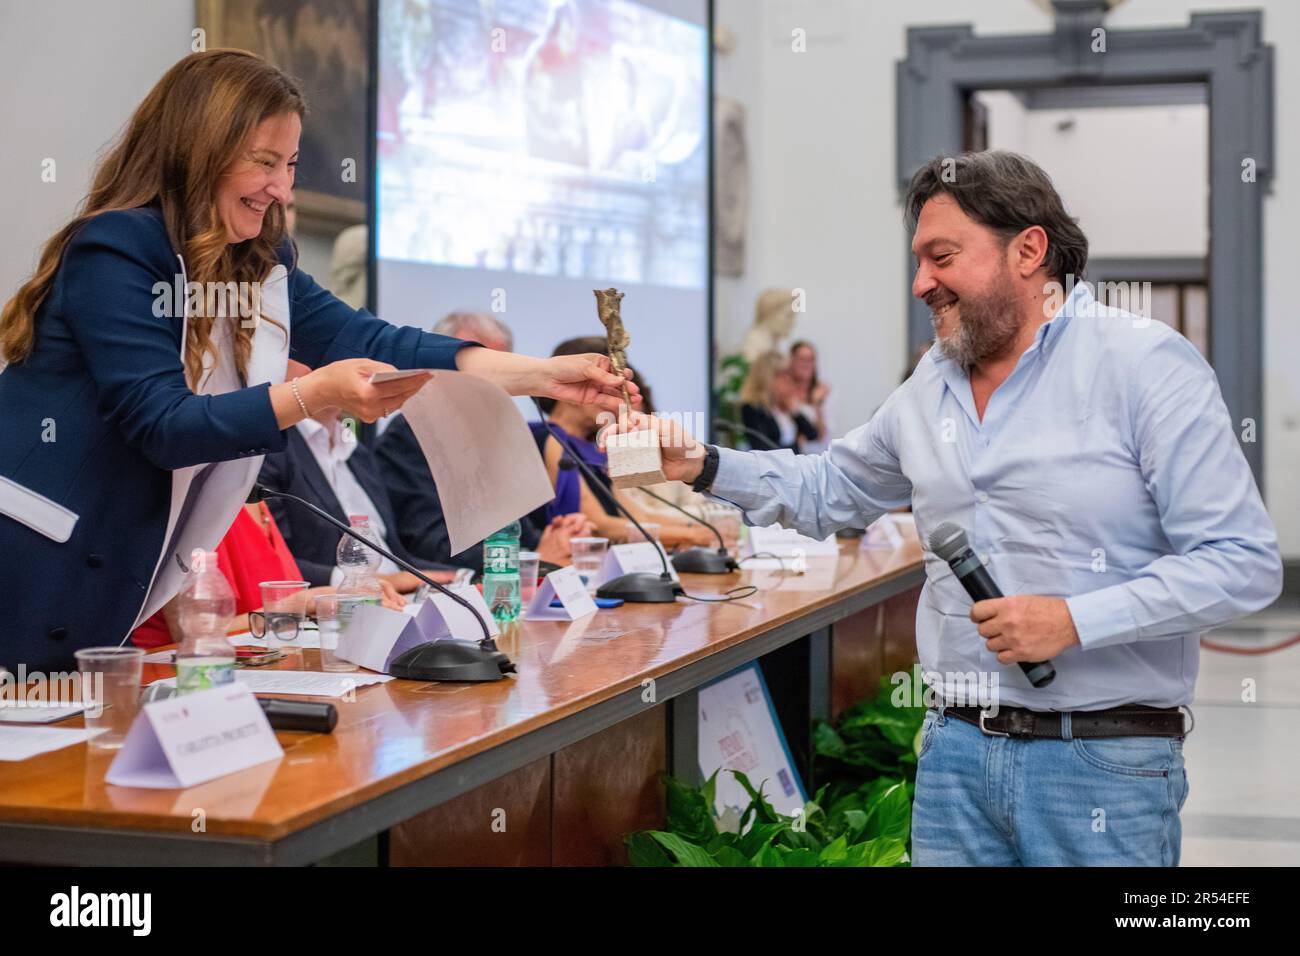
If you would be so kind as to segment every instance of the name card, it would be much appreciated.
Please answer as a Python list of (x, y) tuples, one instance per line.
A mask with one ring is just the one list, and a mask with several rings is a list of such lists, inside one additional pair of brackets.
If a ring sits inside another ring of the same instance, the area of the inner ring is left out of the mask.
[(185, 788), (283, 757), (282, 749), (253, 693), (245, 686), (237, 683), (146, 704), (137, 716), (120, 751), (107, 771), (106, 782), (113, 785), (156, 789)]
[[(552, 571), (540, 583), (523, 617), (527, 620), (575, 620), (596, 612), (597, 608), (575, 568), (569, 566)], [(551, 609), (550, 604), (557, 596), (563, 607)]]
[(366, 604), (355, 606), (347, 627), (339, 637), (336, 656), (378, 673), (387, 673), (390, 661), (406, 651), (428, 640), (418, 622), (418, 613), (414, 616), (377, 605)]
[[(665, 563), (673, 581), (679, 581), (678, 574), (660, 545), (647, 541), (615, 545), (609, 547), (598, 575), (598, 582), (601, 584), (627, 573), (649, 572), (658, 575), (662, 574)], [(664, 557), (661, 562), (661, 553)]]
[[(415, 614), (415, 620), (427, 641), (451, 638), (479, 641), (484, 633), (477, 620), (471, 612), (447, 595), (434, 590)], [(486, 621), (489, 634), (494, 637), (499, 636), (499, 629), (480, 591), (471, 584), (448, 589), (469, 603)]]
[(794, 530), (775, 525), (766, 528), (751, 527), (749, 530), (747, 554), (773, 554), (782, 558), (825, 556), (838, 556), (839, 549), (836, 537), (832, 535), (821, 541), (805, 536)]

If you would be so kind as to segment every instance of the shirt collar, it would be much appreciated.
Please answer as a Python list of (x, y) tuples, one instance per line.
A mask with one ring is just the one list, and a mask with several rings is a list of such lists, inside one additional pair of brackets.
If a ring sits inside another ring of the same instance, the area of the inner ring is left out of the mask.
[(1038, 329), (1034, 343), (1040, 350), (1045, 351), (1056, 344), (1060, 339), (1070, 320), (1077, 316), (1085, 316), (1093, 314), (1095, 302), (1092, 292), (1086, 283), (1074, 284), (1072, 277), (1070, 283), (1064, 286), (1054, 282), (1051, 287), (1053, 292), (1045, 302), (1050, 303), (1055, 300), (1061, 302), (1052, 318)]
[(347, 461), (355, 449), (356, 441), (349, 436), (345, 438), (341, 418), (335, 417), (328, 426), (310, 418), (299, 421), (296, 425), (311, 449), (325, 455), (331, 460), (342, 463)]

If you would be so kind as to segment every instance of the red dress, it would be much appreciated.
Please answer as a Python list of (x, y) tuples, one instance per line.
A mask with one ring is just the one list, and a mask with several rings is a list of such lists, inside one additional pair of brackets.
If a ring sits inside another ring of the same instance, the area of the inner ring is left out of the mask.
[[(236, 595), (236, 614), (243, 615), (262, 606), (259, 584), (266, 581), (303, 580), (302, 574), (279, 531), (269, 510), (263, 501), (256, 505), (265, 524), (265, 528), (245, 508), (241, 508), (231, 527), (217, 548), (218, 565)], [(160, 610), (133, 631), (132, 640), (138, 647), (151, 648), (176, 642), (179, 638), (171, 635)]]

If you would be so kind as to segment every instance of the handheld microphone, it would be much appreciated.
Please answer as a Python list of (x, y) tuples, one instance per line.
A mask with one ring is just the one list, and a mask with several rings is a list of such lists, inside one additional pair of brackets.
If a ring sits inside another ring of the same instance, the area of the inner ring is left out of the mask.
[(781, 446), (774, 442), (764, 434), (744, 425), (720, 418), (716, 418), (712, 423), (714, 428), (730, 431), (733, 435), (742, 434), (761, 443), (763, 450), (781, 450)]
[(274, 698), (257, 698), (258, 704), (265, 713), (272, 728), (278, 730), (302, 731), (321, 733), (331, 733), (337, 724), (338, 714), (336, 706), (329, 702), (294, 700)]
[[(657, 548), (663, 570), (659, 576), (649, 572), (637, 572), (622, 575), (607, 582), (598, 588), (596, 596), (606, 598), (619, 598), (631, 603), (673, 603), (679, 593), (684, 594), (684, 590), (671, 577), (666, 559), (661, 548)], [(549, 434), (556, 438), (570, 458), (594, 488), (602, 483), (569, 442), (569, 437), (562, 428), (552, 429), (548, 417), (535, 397), (533, 402)], [(620, 513), (630, 521), (641, 533), (646, 541), (653, 541), (647, 532), (612, 493), (609, 498)]]
[[(483, 634), (481, 641), (460, 641), (449, 638), (420, 645), (403, 654), (393, 665), (393, 676), (448, 681), (460, 680), (451, 669), (440, 672), (440, 676), (432, 677), (418, 676), (403, 664), (409, 655), (434, 643), (446, 646), (440, 649), (450, 653), (457, 649), (450, 646), (464, 644), (469, 646), (460, 650), (468, 653), (470, 648), (481, 651), (484, 659), (496, 664), (500, 671), (498, 679), (516, 671), (515, 665), (497, 646), (492, 638), (486, 621), (468, 601), (444, 586), (434, 581), (419, 569), (363, 536), (347, 525), (311, 502), (292, 494), (270, 489), (259, 483), (254, 483), (247, 497), (247, 503), (256, 503), (268, 498), (281, 498), (296, 502), (351, 537), (357, 540), (411, 573), (424, 583), (447, 596), (470, 612), (479, 624)], [(485, 679), (478, 676), (475, 680)]]
[[(958, 526), (945, 521), (933, 530), (929, 538), (930, 549), (948, 563), (961, 584), (975, 602), (999, 598), (1004, 596), (970, 546), (966, 532)], [(1056, 675), (1054, 667), (1050, 661), (1030, 662), (1017, 662), (1026, 677), (1035, 688), (1045, 687), (1053, 681)]]

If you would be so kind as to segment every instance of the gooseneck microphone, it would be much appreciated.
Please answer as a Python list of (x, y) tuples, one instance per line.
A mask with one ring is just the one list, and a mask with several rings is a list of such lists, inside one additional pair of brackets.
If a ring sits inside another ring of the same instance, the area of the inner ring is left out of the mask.
[[(663, 568), (662, 573), (658, 575), (648, 572), (638, 572), (625, 574), (606, 582), (597, 589), (597, 596), (604, 598), (618, 598), (635, 603), (674, 603), (678, 594), (684, 594), (684, 589), (672, 579), (662, 548), (656, 548)], [(555, 438), (594, 489), (602, 484), (599, 479), (569, 442), (569, 437), (562, 428), (551, 428), (549, 419), (535, 396), (533, 400), (541, 420), (547, 427), (548, 434)], [(621, 514), (634, 525), (646, 541), (653, 540), (639, 523), (612, 493), (608, 497)]]
[(698, 517), (679, 505), (645, 487), (640, 487), (640, 491), (678, 511), (693, 521), (702, 525), (714, 534), (718, 541), (719, 546), (716, 552), (700, 546), (694, 546), (674, 554), (672, 560), (674, 568), (680, 573), (724, 574), (739, 571), (740, 567), (727, 551), (725, 541), (716, 527), (702, 518)]
[[(933, 530), (929, 538), (930, 549), (949, 564), (954, 574), (970, 596), (975, 602), (1000, 598), (1004, 596), (970, 545), (965, 530), (950, 522), (944, 522)], [(1033, 687), (1042, 688), (1051, 683), (1057, 674), (1051, 661), (1033, 662), (1020, 661), (1019, 666)]]
[[(446, 681), (478, 681), (499, 679), (516, 670), (514, 664), (495, 644), (485, 620), (471, 604), (459, 595), (428, 577), (424, 572), (367, 538), (313, 503), (293, 494), (271, 489), (255, 482), (247, 497), (247, 503), (256, 503), (269, 498), (279, 498), (293, 501), (415, 576), (425, 584), (447, 596), (470, 612), (479, 624), (484, 636), (478, 642), (448, 638), (415, 646), (395, 660), (391, 672), (393, 676)], [(417, 653), (436, 646), (448, 659), (445, 666), (423, 663), (419, 671), (405, 666), (405, 659), (421, 657)], [(453, 664), (450, 659), (454, 653), (459, 659)]]

